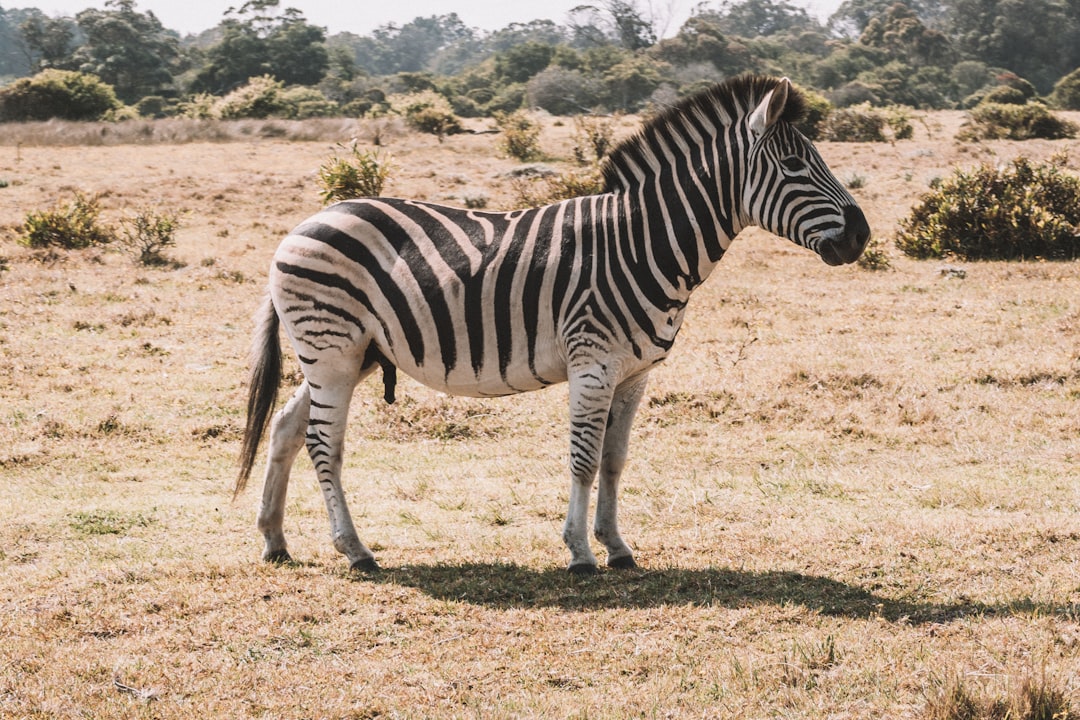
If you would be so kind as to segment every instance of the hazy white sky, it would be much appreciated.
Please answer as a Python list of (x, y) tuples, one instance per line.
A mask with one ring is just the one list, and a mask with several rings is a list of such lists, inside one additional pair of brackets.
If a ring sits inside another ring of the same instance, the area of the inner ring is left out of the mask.
[[(542, 2), (515, 0), (400, 0), (396, 2), (374, 2), (367, 0), (282, 0), (282, 6), (300, 9), (310, 23), (325, 27), (330, 34), (347, 31), (363, 35), (382, 25), (390, 23), (403, 24), (418, 16), (441, 15), (456, 12), (466, 25), (487, 30), (495, 30), (514, 22), (525, 22), (536, 19), (549, 19), (563, 23), (569, 10), (583, 4), (588, 4), (588, 0), (546, 0)], [(242, 5), (245, 0), (136, 0), (136, 10), (153, 12), (166, 27), (184, 34), (200, 32), (218, 25), (228, 7)], [(104, 8), (104, 0), (0, 0), (0, 7), (7, 9), (19, 7), (35, 7), (52, 16), (73, 14), (90, 7)], [(668, 21), (668, 34), (674, 33), (700, 0), (639, 0), (639, 7), (652, 7), (657, 18)], [(813, 14), (825, 20), (842, 0), (793, 0), (793, 4), (807, 8)]]

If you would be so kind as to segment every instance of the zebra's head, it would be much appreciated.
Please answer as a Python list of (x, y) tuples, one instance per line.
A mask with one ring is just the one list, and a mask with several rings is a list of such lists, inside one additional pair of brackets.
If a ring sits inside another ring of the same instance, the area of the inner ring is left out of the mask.
[(862, 253), (870, 237), (870, 228), (863, 213), (851, 195), (832, 173), (811, 142), (791, 124), (802, 114), (805, 102), (787, 79), (783, 77), (770, 89), (746, 118), (745, 131), (750, 147), (743, 198), (744, 208), (752, 223), (814, 251), (830, 266), (854, 262)]

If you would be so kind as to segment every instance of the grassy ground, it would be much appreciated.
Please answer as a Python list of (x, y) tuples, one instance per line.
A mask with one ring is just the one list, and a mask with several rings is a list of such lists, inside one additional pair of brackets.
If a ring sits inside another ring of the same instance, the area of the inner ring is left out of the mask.
[[(1080, 165), (1077, 141), (957, 145), (951, 138), (959, 115), (935, 114), (914, 140), (891, 145), (824, 145), (820, 148), (841, 179), (861, 178), (856, 194), (893, 262), (888, 272), (828, 268), (808, 252), (755, 231), (740, 239), (693, 303), (672, 359), (655, 373), (633, 433), (620, 523), (643, 568), (582, 579), (565, 574), (560, 528), (567, 501), (565, 388), (489, 402), (445, 398), (403, 380), (397, 405), (386, 407), (376, 382), (359, 388), (350, 432), (346, 484), (359, 529), (387, 570), (375, 578), (353, 577), (329, 544), (325, 513), (307, 459), (298, 461), (285, 524), (296, 566), (265, 566), (253, 522), (258, 490), (231, 502), (251, 314), (259, 303), (268, 260), (283, 233), (318, 207), (313, 173), (339, 140), (288, 140), (251, 131), (241, 140), (60, 147), (21, 138), (0, 147), (0, 257), (0, 706), (3, 718), (245, 717), (939, 718), (958, 688), (989, 706), (1035, 683), (1080, 707), (1080, 282), (1075, 263), (963, 264), (909, 261), (888, 248), (894, 226), (931, 178), (979, 161), (1070, 152), (1073, 173)], [(174, 268), (143, 268), (109, 250), (43, 256), (18, 246), (13, 229), (28, 212), (68, 200), (74, 190), (101, 194), (110, 219), (144, 205), (183, 212)], [(493, 208), (513, 205), (512, 191), (490, 135), (436, 139), (397, 131), (384, 138), (399, 167), (388, 193), (451, 202), (483, 193)], [(542, 143), (557, 167), (569, 156), (571, 125), (548, 126)]]

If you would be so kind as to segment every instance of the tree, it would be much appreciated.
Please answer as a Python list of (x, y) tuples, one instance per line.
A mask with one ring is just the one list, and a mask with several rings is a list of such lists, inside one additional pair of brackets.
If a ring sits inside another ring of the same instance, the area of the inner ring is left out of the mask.
[(538, 73), (548, 67), (555, 53), (555, 46), (532, 41), (528, 41), (496, 55), (495, 60), (495, 73), (500, 80), (512, 82), (526, 82)]
[(635, 0), (606, 0), (602, 6), (592, 5), (581, 5), (571, 10), (569, 24), (573, 44), (579, 47), (586, 48), (601, 45), (614, 44), (631, 51), (637, 51), (650, 47), (656, 43), (658, 35), (653, 22), (645, 17), (638, 8)]
[(659, 59), (676, 66), (691, 66), (701, 63), (710, 63), (715, 69), (727, 74), (735, 74), (752, 68), (752, 59), (748, 55), (746, 46), (727, 37), (722, 30), (717, 15), (711, 13), (692, 16), (682, 27), (676, 36), (660, 41), (652, 52)]
[(631, 111), (638, 110), (643, 103), (662, 82), (665, 68), (645, 55), (634, 55), (614, 66), (604, 73), (604, 80), (611, 107)]
[(10, 17), (9, 12), (0, 8), (0, 76), (9, 75), (24, 75), (29, 71), (30, 65), (24, 53), (20, 52), (22, 44), (22, 39), (17, 21)]
[(914, 66), (927, 65), (949, 67), (954, 63), (956, 54), (949, 40), (943, 33), (926, 27), (912, 8), (901, 2), (896, 2), (880, 14), (872, 18), (859, 38), (859, 44), (884, 51), (887, 57)]
[(953, 0), (950, 21), (957, 45), (966, 59), (983, 61), (989, 65), (1008, 69), (1031, 81), (1043, 93), (1049, 92), (1057, 79), (1080, 64), (1080, 3), (1075, 0)]
[(75, 52), (71, 61), (81, 72), (95, 75), (113, 86), (121, 100), (131, 104), (143, 96), (161, 94), (161, 90), (172, 83), (171, 62), (179, 56), (177, 37), (168, 33), (152, 12), (140, 13), (136, 11), (134, 0), (105, 0), (105, 10), (88, 9), (76, 14), (76, 21), (86, 40)]
[(241, 86), (251, 78), (269, 75), (286, 84), (315, 85), (325, 75), (330, 64), (323, 29), (307, 23), (301, 12), (293, 8), (278, 12), (279, 0), (249, 0), (238, 10), (230, 7), (220, 25), (221, 39), (206, 52), (207, 63), (198, 73), (193, 84), (193, 90), (220, 93)]
[(372, 75), (388, 75), (400, 72), (418, 72), (428, 70), (437, 56), (456, 45), (469, 43), (475, 40), (476, 33), (466, 26), (455, 13), (441, 16), (418, 17), (402, 26), (391, 23), (377, 28), (370, 36), (362, 38), (353, 45), (357, 64), (361, 68)]
[(51, 67), (63, 67), (69, 63), (70, 57), (75, 48), (74, 40), (78, 27), (68, 18), (49, 18), (36, 11), (20, 25), (19, 29), (27, 63), (32, 70), (36, 71)]
[(893, 4), (896, 0), (844, 0), (828, 20), (827, 27), (833, 35), (855, 40), (860, 37), (867, 27), (872, 19), (883, 13)]
[(568, 35), (565, 29), (550, 20), (536, 20), (526, 23), (512, 23), (504, 28), (493, 32), (486, 40), (487, 47), (494, 52), (503, 52), (526, 42), (536, 42), (547, 45), (558, 46), (568, 41)]
[(722, 32), (747, 38), (751, 38), (812, 30), (822, 30), (820, 24), (803, 9), (795, 6), (785, 0), (745, 0), (741, 2), (725, 0), (714, 15), (718, 26)]

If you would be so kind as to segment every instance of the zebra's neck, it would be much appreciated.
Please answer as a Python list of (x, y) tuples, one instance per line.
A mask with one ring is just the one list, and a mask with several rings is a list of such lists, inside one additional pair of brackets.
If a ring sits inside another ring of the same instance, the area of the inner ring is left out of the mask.
[(715, 177), (718, 172), (726, 172), (726, 168), (717, 167), (710, 172), (691, 173), (678, 164), (674, 163), (651, 173), (643, 174), (630, 187), (611, 192), (613, 212), (619, 219), (619, 225), (628, 229), (628, 241), (637, 257), (647, 262), (654, 273), (660, 273), (673, 288), (678, 288), (679, 299), (685, 303), (689, 293), (706, 279), (744, 224), (734, 207), (737, 197), (725, 198), (717, 195), (726, 191), (731, 182), (725, 179), (717, 184)]
[(697, 123), (669, 124), (662, 133), (654, 130), (631, 151), (624, 149), (608, 168), (609, 185), (621, 215), (632, 219), (633, 240), (643, 252), (653, 252), (662, 262), (657, 267), (674, 283), (681, 281), (689, 291), (704, 281), (735, 237), (747, 223), (741, 208), (741, 177), (746, 173), (742, 167), (732, 167), (731, 163), (745, 154), (737, 151), (739, 136), (731, 123)]

